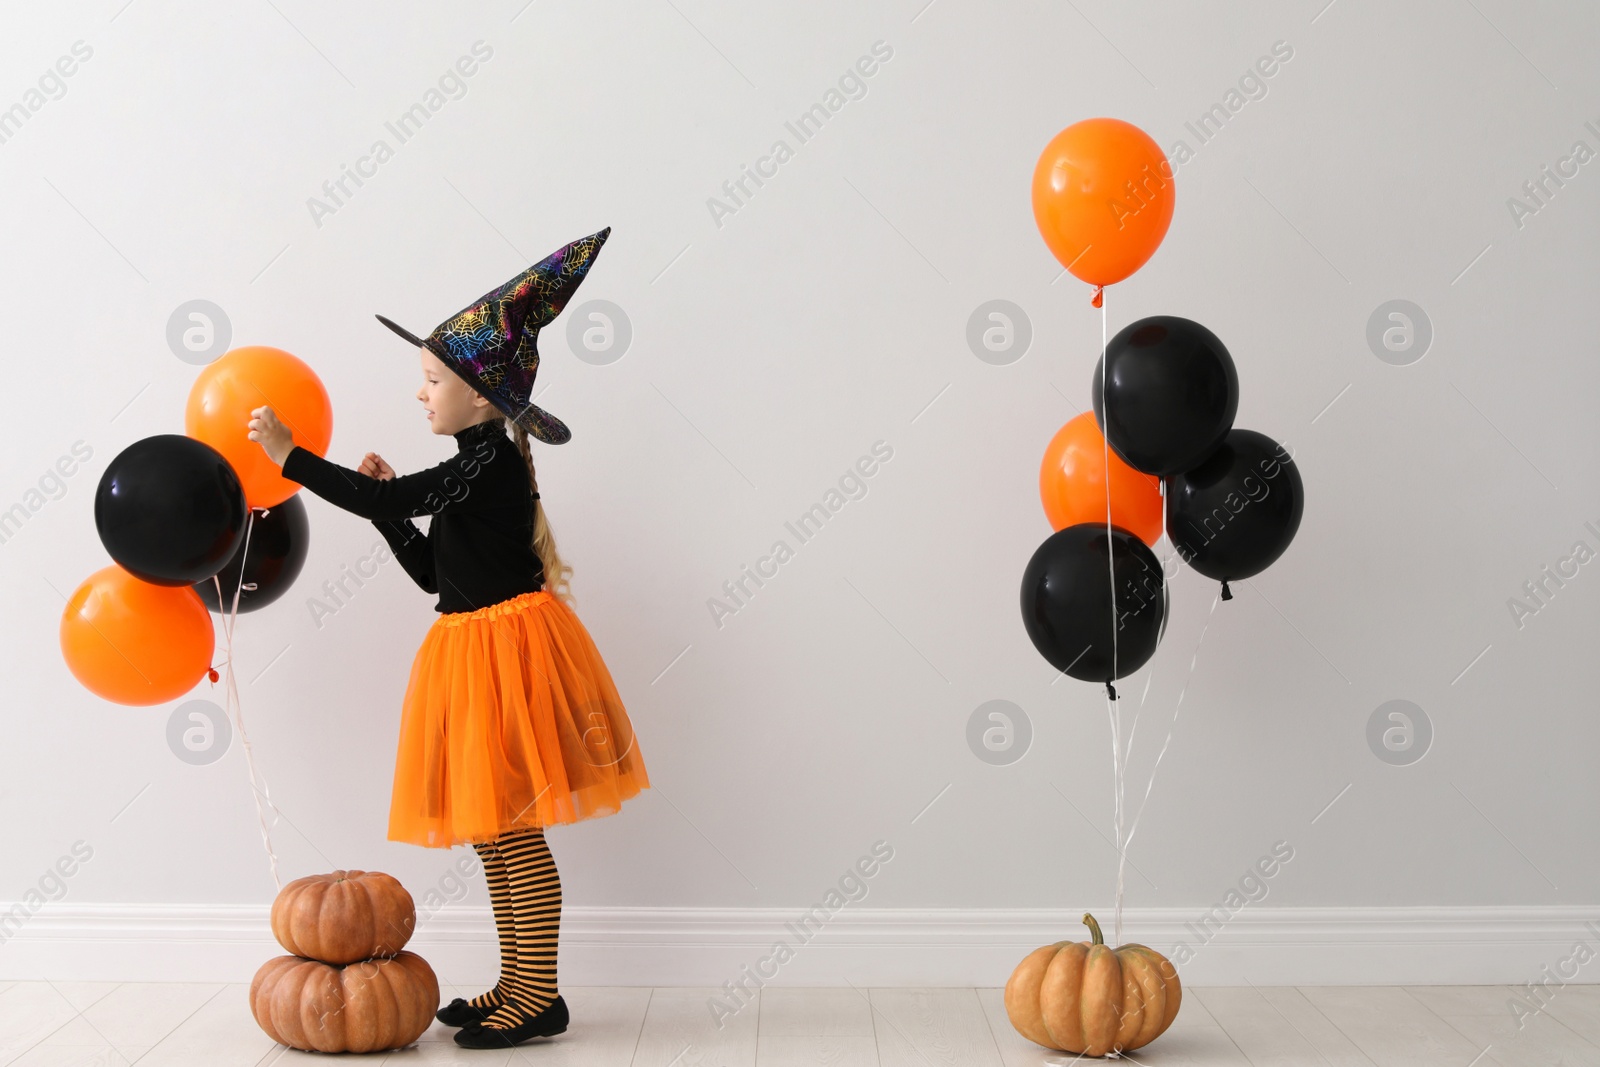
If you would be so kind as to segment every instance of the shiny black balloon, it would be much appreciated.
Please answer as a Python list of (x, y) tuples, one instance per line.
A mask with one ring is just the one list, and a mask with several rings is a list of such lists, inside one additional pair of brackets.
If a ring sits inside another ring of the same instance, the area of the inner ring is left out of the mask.
[(191, 585), (216, 573), (236, 550), (244, 534), (247, 506), (242, 484), (227, 459), (209, 445), (183, 434), (160, 434), (133, 442), (109, 463), (98, 484), (94, 504), (95, 525), (104, 546), (115, 561), (136, 577), (159, 586)]
[(1237, 428), (1230, 431), (1220, 446), (1196, 468), (1167, 478), (1167, 532), (1180, 557), (1202, 575), (1224, 582), (1252, 577), (1276, 561), (1290, 544), (1301, 522), (1304, 504), (1303, 481), (1288, 451), (1264, 434)]
[[(1232, 425), (1240, 397), (1234, 361), (1221, 340), (1205, 326), (1183, 317), (1160, 315), (1140, 319), (1123, 328), (1107, 343), (1104, 360), (1097, 362), (1091, 391), (1096, 420), (1111, 449), (1136, 470), (1159, 476), (1172, 475), (1196, 466), (1221, 442)], [(1110, 366), (1109, 401), (1104, 397), (1102, 361)]]
[[(222, 596), (219, 607), (216, 579), (207, 578), (193, 586), (211, 611), (225, 613), (231, 611), (237, 589), (239, 614), (257, 610), (279, 599), (295, 581), (304, 566), (309, 544), (309, 522), (304, 504), (297, 493), (262, 513), (257, 511), (247, 539), (241, 539), (240, 547), (215, 577), (221, 582)], [(256, 587), (239, 589), (241, 565), (245, 585)]]
[[(1111, 526), (1109, 562), (1106, 525), (1086, 523), (1064, 527), (1041, 543), (1026, 567), (1021, 586), (1021, 608), (1025, 627), (1037, 651), (1057, 669), (1084, 681), (1109, 682), (1138, 670), (1153, 654), (1163, 634), (1167, 610), (1166, 589), (1159, 560), (1141, 540), (1121, 527)], [(1115, 564), (1116, 605), (1120, 623), (1113, 634), (1111, 568)], [(1113, 678), (1113, 637), (1116, 673)]]

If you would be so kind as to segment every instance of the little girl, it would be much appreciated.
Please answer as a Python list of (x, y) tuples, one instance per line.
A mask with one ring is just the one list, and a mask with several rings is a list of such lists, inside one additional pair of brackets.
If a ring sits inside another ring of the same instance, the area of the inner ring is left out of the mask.
[[(501, 975), (493, 989), (470, 1000), (456, 999), (436, 1013), (441, 1022), (461, 1028), (454, 1040), (467, 1048), (503, 1048), (564, 1031), (570, 1017), (555, 984), (561, 885), (543, 827), (611, 814), (650, 783), (625, 708), (593, 640), (568, 604), (567, 574), (540, 502), (528, 436), (553, 445), (568, 441), (568, 427), (529, 400), (539, 358), (535, 337), (564, 307), (609, 234), (609, 228), (571, 243), (491, 292), (420, 339), (380, 315), (380, 321), (419, 348), (425, 381), (418, 393), (434, 434), (451, 434), (458, 452), (433, 468), (400, 477), (374, 452), (355, 470), (338, 466), (297, 445), (270, 407), (255, 408), (248, 430), (287, 477), (337, 506), (373, 521), (412, 580), (438, 599), (436, 617), (414, 659), (403, 703), (387, 838), (436, 848), (470, 842), (483, 861), (500, 945)], [(410, 519), (425, 513), (434, 517), (425, 536)]]

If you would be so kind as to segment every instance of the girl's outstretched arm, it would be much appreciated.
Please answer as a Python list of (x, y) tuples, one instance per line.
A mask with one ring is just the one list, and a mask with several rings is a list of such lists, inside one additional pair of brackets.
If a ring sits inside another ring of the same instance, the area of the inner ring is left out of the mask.
[(296, 444), (282, 462), (281, 473), (336, 506), (370, 520), (400, 520), (447, 510), (465, 511), (494, 505), (487, 492), (474, 493), (475, 481), (498, 452), (485, 441), (473, 449), (462, 451), (429, 469), (380, 481), (325, 459)]

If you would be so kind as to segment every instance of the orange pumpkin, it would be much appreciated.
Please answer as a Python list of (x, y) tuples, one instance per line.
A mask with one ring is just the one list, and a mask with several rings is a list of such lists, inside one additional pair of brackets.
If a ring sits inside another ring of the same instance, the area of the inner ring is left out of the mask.
[(393, 958), (375, 959), (341, 967), (290, 955), (272, 958), (257, 971), (249, 991), (250, 1008), (257, 1022), (272, 1040), (303, 1051), (360, 1053), (401, 1048), (415, 1041), (433, 1022), (440, 998), (438, 980), (425, 959), (403, 950)]
[(299, 878), (282, 887), (273, 904), (270, 919), (272, 931), (283, 948), (293, 954), (329, 964), (339, 965), (399, 954), (411, 937), (416, 923), (413, 898), (400, 882), (386, 873), (355, 870), (337, 870), (330, 873)]
[(1180, 1007), (1181, 988), (1175, 967), (1160, 953), (1140, 944), (1127, 944), (1114, 949), (1104, 945), (1102, 931), (1092, 915), (1082, 917), (1091, 932), (1092, 942), (1061, 941), (1037, 949), (1022, 960), (1006, 983), (1003, 1002), (1013, 1027), (1026, 1038), (1048, 1048), (1092, 1056), (1135, 1050), (1154, 1040), (1170, 1026)]

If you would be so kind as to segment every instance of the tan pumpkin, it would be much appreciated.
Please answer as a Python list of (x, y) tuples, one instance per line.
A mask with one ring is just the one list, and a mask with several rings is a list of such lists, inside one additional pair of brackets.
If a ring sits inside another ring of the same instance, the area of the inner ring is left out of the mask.
[(1158, 952), (1143, 945), (1129, 944), (1113, 949), (1104, 944), (1102, 932), (1092, 915), (1082, 917), (1091, 932), (1091, 942), (1060, 941), (1037, 949), (1021, 961), (1004, 987), (1004, 1005), (1013, 1027), (1026, 1038), (1050, 1049), (1094, 1056), (1137, 1049), (1154, 1040), (1171, 1025), (1181, 1003), (1181, 988), (1175, 967)]
[(375, 957), (390, 957), (400, 952), (411, 938), (415, 925), (415, 901), (399, 881), (386, 873), (355, 870), (337, 870), (330, 873), (301, 877), (284, 886), (275, 898), (270, 915), (271, 928), (280, 945), (289, 953), (330, 964), (347, 964)]
[(431, 967), (420, 956), (404, 950), (392, 958), (373, 959), (341, 967), (286, 954), (268, 961), (256, 973), (249, 991), (250, 1008), (258, 1024), (276, 1042), (305, 1051), (360, 1053), (401, 1048), (414, 1042), (433, 1023), (440, 999), (439, 984)]

